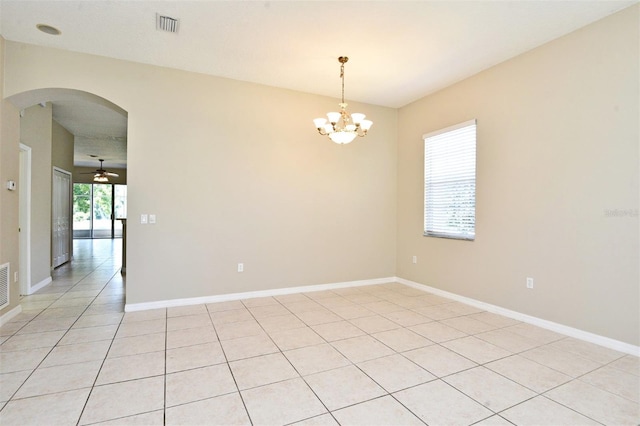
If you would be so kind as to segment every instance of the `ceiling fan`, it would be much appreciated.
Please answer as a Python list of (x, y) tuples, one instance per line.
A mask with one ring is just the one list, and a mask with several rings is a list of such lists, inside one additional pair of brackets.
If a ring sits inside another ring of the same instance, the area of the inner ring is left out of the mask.
[(96, 170), (92, 172), (85, 172), (80, 174), (93, 174), (94, 176), (94, 182), (109, 182), (108, 177), (118, 177), (119, 175), (115, 173), (113, 173), (106, 171), (103, 167), (103, 159), (99, 159), (100, 163), (100, 167)]

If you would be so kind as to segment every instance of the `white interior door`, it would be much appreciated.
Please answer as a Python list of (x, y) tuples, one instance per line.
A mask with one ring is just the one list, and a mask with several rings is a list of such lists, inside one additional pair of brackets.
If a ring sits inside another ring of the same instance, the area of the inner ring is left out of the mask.
[(52, 211), (53, 215), (52, 222), (52, 255), (53, 267), (59, 266), (70, 260), (71, 244), (71, 222), (70, 224), (72, 207), (71, 191), (72, 187), (71, 173), (58, 168), (54, 168), (53, 178)]
[(27, 295), (31, 293), (31, 271), (30, 250), (31, 198), (31, 148), (20, 143), (19, 164), (19, 180), (18, 184), (19, 206), (19, 272), (20, 294)]

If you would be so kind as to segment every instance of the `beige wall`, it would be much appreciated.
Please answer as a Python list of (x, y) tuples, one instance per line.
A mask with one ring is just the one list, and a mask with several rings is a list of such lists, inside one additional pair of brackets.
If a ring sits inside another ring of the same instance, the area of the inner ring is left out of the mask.
[(52, 165), (72, 173), (74, 172), (74, 135), (53, 119), (52, 124)]
[[(353, 104), (376, 121), (369, 138), (339, 147), (314, 134), (310, 119), (334, 108), (336, 100), (236, 81), (6, 41), (5, 96), (48, 87), (79, 89), (104, 97), (128, 111), (129, 244), (127, 302), (134, 303), (398, 275), (403, 278), (636, 345), (639, 341), (638, 216), (607, 216), (607, 210), (633, 211), (638, 208), (638, 5), (398, 110)], [(474, 243), (422, 237), (423, 147), (421, 134), (473, 118), (478, 119), (477, 239)], [(142, 226), (136, 219), (142, 213), (157, 214), (158, 224)], [(535, 278), (535, 289), (525, 290), (526, 276)], [(246, 273), (236, 273), (236, 263), (244, 262)]]
[[(639, 315), (639, 165), (639, 57), (638, 6), (634, 6), (414, 103), (399, 110), (398, 197), (398, 242), (397, 275), (406, 279), (636, 345), (640, 344)], [(474, 118), (478, 119), (476, 241), (470, 242), (423, 237), (423, 134)], [(608, 216), (607, 210), (631, 211), (627, 216)], [(534, 277), (534, 290), (525, 288), (525, 277)], [(416, 265), (411, 262), (413, 254), (419, 257)]]
[[(338, 100), (220, 78), (17, 43), (7, 42), (6, 97), (41, 88), (72, 88), (96, 94), (114, 102), (128, 112), (128, 232), (127, 303), (134, 303), (394, 276), (395, 267), (396, 134), (396, 109), (351, 103), (350, 108), (367, 113), (375, 122), (371, 136), (341, 147), (316, 134), (311, 119), (336, 108)], [(141, 225), (136, 219), (143, 213), (158, 215), (156, 225)], [(243, 274), (236, 271), (239, 261), (246, 265)]]
[[(94, 171), (100, 166), (96, 164), (96, 167), (74, 167), (73, 172), (73, 183), (93, 183), (94, 175)], [(118, 177), (109, 177), (109, 182), (116, 184), (126, 184), (127, 169), (118, 169), (112, 168), (105, 166), (104, 168), (109, 172), (115, 173), (119, 175)]]
[(32, 148), (31, 207), (31, 287), (36, 286), (51, 277), (51, 220), (52, 216), (51, 207), (52, 169), (52, 107), (50, 103), (46, 103), (44, 108), (38, 104), (25, 109), (20, 121), (20, 142)]
[(3, 89), (4, 73), (4, 56), (5, 40), (0, 36), (0, 185), (0, 264), (10, 263), (9, 292), (10, 304), (0, 311), (0, 316), (17, 306), (19, 301), (19, 281), (14, 281), (14, 273), (19, 271), (19, 245), (18, 232), (19, 220), (18, 211), (19, 204), (18, 191), (8, 191), (5, 186), (8, 179), (19, 183), (19, 111), (8, 101), (4, 99)]

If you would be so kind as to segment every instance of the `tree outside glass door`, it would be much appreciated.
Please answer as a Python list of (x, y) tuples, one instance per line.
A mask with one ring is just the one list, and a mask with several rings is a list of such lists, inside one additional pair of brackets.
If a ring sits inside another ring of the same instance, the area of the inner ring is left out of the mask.
[(74, 199), (73, 232), (74, 238), (107, 238), (122, 237), (122, 225), (118, 218), (126, 218), (126, 185), (102, 184), (87, 184), (75, 183), (74, 188)]
[(92, 238), (113, 238), (113, 224), (112, 215), (113, 189), (111, 184), (93, 184), (93, 188), (92, 231)]

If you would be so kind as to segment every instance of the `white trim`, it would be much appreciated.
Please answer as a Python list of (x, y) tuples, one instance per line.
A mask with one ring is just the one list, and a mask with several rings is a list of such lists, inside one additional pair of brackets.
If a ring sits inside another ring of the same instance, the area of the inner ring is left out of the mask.
[(29, 291), (30, 289), (29, 295), (33, 294), (46, 286), (52, 282), (52, 277), (50, 276), (41, 281), (35, 285), (30, 287)]
[[(73, 233), (73, 180), (71, 172), (56, 166), (52, 166), (52, 183), (51, 234), (52, 249), (51, 252), (51, 270), (52, 270), (71, 260), (71, 253), (73, 245), (72, 237)], [(67, 212), (67, 224), (68, 235), (69, 235), (65, 244), (68, 245), (68, 257), (62, 263), (55, 256), (60, 254), (57, 247), (58, 243), (55, 230), (56, 214), (58, 214), (55, 208), (60, 199), (58, 190), (59, 188), (56, 183), (56, 172), (57, 172), (68, 177), (68, 199), (64, 201), (65, 203), (64, 207)]]
[(17, 305), (17, 306), (13, 308), (4, 314), (0, 316), (0, 326), (1, 326), (7, 323), (12, 319), (22, 312), (22, 308), (21, 305)]
[[(19, 205), (20, 203), (19, 220), (20, 232), (19, 239), (19, 264), (18, 268), (19, 274), (19, 293), (24, 295), (31, 294), (31, 197), (32, 181), (31, 183), (32, 163), (32, 147), (19, 143), (19, 152), (25, 156), (20, 155), (20, 170)], [(21, 180), (24, 176), (24, 181)]]
[(149, 302), (130, 304), (125, 304), (125, 312), (132, 312), (153, 309), (182, 306), (229, 301), (291, 294), (307, 292), (313, 292), (344, 288), (391, 283), (395, 281), (396, 277), (383, 278), (333, 283), (316, 285), (295, 287), (248, 292), (227, 294), (210, 296)]
[(476, 119), (473, 119), (460, 123), (441, 129), (436, 130), (422, 135), (422, 140), (432, 137), (436, 136), (440, 134), (456, 130), (465, 127), (478, 124)]
[(398, 277), (395, 277), (396, 281), (413, 288), (438, 295), (494, 313), (514, 319), (546, 329), (562, 334), (635, 356), (640, 356), (640, 347), (620, 341), (550, 321), (535, 317), (469, 298)]

